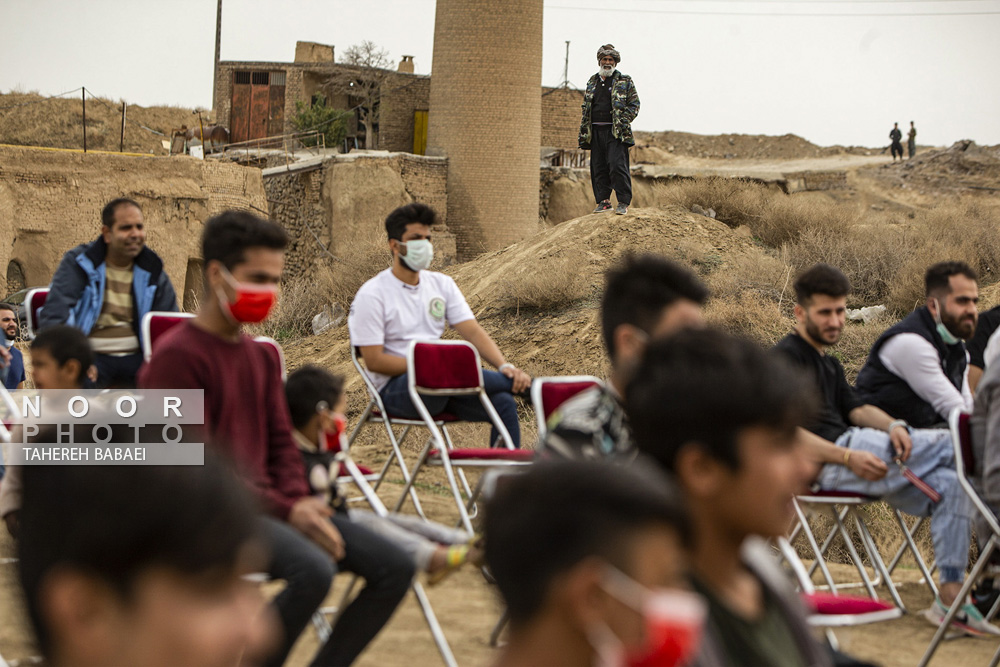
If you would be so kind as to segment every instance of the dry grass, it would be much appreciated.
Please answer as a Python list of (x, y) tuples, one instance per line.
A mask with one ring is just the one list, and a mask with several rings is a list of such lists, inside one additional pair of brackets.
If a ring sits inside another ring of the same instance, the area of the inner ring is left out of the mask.
[(543, 311), (564, 308), (587, 296), (591, 289), (589, 278), (579, 260), (569, 255), (552, 255), (538, 259), (536, 263), (510, 276), (501, 282), (493, 299), (495, 307), (502, 310), (519, 312), (523, 310)]

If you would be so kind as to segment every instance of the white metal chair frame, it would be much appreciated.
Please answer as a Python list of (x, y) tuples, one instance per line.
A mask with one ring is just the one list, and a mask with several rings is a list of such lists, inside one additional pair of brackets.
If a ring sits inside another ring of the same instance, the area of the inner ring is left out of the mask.
[[(493, 459), (452, 461), (448, 453), (454, 448), (451, 438), (430, 413), (422, 399), (422, 395), (441, 396), (458, 396), (477, 395), (492, 424), (497, 430), (507, 450), (518, 451), (485, 391), (480, 356), (475, 347), (466, 341), (435, 340), (431, 341), (411, 341), (407, 353), (407, 380), (410, 397), (430, 435), (394, 508), (398, 512), (413, 488), (416, 477), (425, 465), (443, 467), (459, 511), (459, 522), (470, 534), (475, 532), (471, 522), (471, 513), (483, 483), (482, 475), (475, 490), (471, 490), (462, 470), (466, 467), (475, 468), (491, 468), (530, 465), (530, 462), (512, 461)], [(464, 346), (472, 351), (478, 374), (478, 386), (458, 389), (434, 389), (417, 386), (414, 357), (416, 346), (423, 344), (449, 346)], [(463, 501), (456, 477), (456, 468), (466, 493), (467, 501)], [(436, 456), (431, 456), (432, 449), (436, 449)]]
[[(960, 602), (966, 599), (989, 561), (991, 554), (1000, 544), (1000, 524), (997, 517), (981, 498), (968, 477), (967, 466), (971, 466), (973, 461), (966, 461), (962, 437), (963, 420), (969, 417), (961, 408), (957, 408), (950, 413), (948, 423), (951, 434), (958, 480), (961, 488), (990, 529), (991, 535), (981, 550), (975, 564), (969, 573), (956, 599), (957, 603), (952, 605), (937, 629), (918, 667), (926, 667), (932, 658), (952, 621), (962, 606)], [(985, 617), (988, 622), (996, 615), (1000, 604), (999, 600)], [(1000, 647), (990, 661), (990, 667), (1000, 664)]]

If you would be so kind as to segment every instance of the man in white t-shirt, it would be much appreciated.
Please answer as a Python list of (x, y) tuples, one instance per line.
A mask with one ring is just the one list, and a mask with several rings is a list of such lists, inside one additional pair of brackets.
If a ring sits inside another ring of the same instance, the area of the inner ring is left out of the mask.
[[(435, 212), (428, 205), (412, 203), (395, 209), (386, 219), (385, 225), (394, 264), (366, 282), (359, 290), (352, 304), (348, 321), (351, 344), (357, 347), (389, 414), (406, 418), (415, 418), (419, 416), (411, 401), (407, 388), (405, 355), (411, 340), (439, 339), (449, 325), (476, 348), (483, 359), (496, 367), (497, 371), (484, 370), (483, 375), (486, 392), (516, 446), (520, 446), (520, 432), (513, 394), (528, 390), (531, 377), (507, 361), (493, 340), (479, 324), (453, 279), (444, 274), (427, 270), (432, 261), (431, 228), (435, 221)], [(477, 397), (427, 397), (423, 399), (430, 413), (450, 412), (465, 421), (488, 421), (488, 417)], [(493, 428), (489, 444), (496, 445), (499, 434)]]

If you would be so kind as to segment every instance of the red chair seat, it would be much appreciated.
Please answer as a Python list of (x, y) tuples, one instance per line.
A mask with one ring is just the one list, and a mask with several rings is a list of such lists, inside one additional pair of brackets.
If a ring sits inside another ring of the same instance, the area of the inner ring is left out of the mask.
[(896, 608), (890, 603), (865, 597), (843, 596), (827, 593), (802, 594), (802, 600), (807, 607), (816, 613), (823, 615), (854, 615), (891, 610)]
[[(534, 451), (529, 449), (510, 450), (503, 448), (464, 448), (449, 451), (449, 457), (452, 461), (473, 460), (522, 461), (531, 462), (534, 457)], [(440, 452), (436, 449), (432, 449), (429, 454), (430, 457), (440, 457)]]
[[(360, 471), (362, 475), (366, 476), (374, 474), (374, 471), (366, 466), (361, 465), (357, 465), (358, 470)], [(349, 472), (342, 462), (339, 467), (338, 476), (341, 477), (349, 477)]]

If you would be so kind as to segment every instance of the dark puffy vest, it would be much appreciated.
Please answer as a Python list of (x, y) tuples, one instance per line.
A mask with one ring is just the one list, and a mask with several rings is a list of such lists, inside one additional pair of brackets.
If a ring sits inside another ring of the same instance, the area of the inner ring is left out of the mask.
[(925, 428), (945, 421), (944, 417), (937, 414), (934, 408), (915, 393), (904, 380), (888, 370), (879, 358), (879, 350), (891, 337), (903, 333), (916, 333), (931, 343), (937, 351), (943, 372), (950, 382), (961, 392), (967, 362), (964, 342), (947, 346), (935, 330), (936, 324), (926, 307), (920, 307), (881, 335), (872, 348), (865, 364), (857, 377), (856, 388), (862, 400), (882, 409), (892, 417), (906, 420), (912, 427)]

